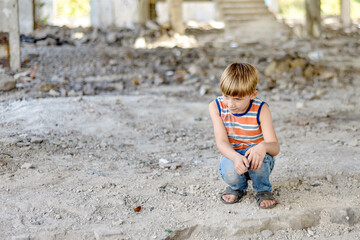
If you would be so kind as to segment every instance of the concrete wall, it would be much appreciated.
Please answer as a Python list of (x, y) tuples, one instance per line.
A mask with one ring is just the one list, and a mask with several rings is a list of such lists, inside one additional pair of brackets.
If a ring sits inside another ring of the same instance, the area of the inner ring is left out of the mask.
[(20, 69), (20, 38), (19, 33), (18, 0), (0, 0), (0, 32), (5, 32), (9, 33), (10, 56), (10, 66), (12, 70), (16, 70)]

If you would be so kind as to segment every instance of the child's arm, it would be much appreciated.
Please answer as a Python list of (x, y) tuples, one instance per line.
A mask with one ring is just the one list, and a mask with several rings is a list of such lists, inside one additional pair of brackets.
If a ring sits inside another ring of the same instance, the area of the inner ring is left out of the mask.
[(217, 147), (221, 153), (223, 155), (234, 162), (234, 167), (237, 173), (240, 174), (247, 172), (249, 166), (249, 162), (248, 159), (235, 151), (230, 144), (224, 124), (220, 116), (219, 115), (219, 111), (217, 107), (216, 101), (212, 101), (209, 106), (209, 110), (213, 125), (214, 129), (214, 133), (217, 146)]
[(245, 154), (245, 155), (251, 163), (251, 170), (260, 169), (264, 158), (267, 153), (275, 157), (280, 151), (280, 146), (274, 129), (273, 124), (271, 113), (269, 108), (267, 104), (264, 104), (261, 110), (260, 115), (260, 125), (262, 129), (264, 140), (263, 142), (249, 149)]

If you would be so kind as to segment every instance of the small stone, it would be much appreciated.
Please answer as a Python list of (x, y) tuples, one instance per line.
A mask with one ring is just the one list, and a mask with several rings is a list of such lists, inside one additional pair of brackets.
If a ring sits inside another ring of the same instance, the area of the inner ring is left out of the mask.
[(59, 97), (60, 95), (60, 93), (52, 89), (47, 93), (51, 96), (54, 97)]
[(103, 217), (101, 216), (97, 216), (97, 220), (99, 221), (103, 220)]
[(332, 175), (328, 174), (327, 176), (326, 174), (326, 178), (328, 182), (333, 183), (334, 181), (334, 179)]
[(43, 141), (43, 139), (38, 137), (32, 137), (30, 141), (32, 143), (36, 143), (36, 144), (44, 142)]
[(315, 232), (310, 229), (307, 230), (309, 236), (314, 236), (315, 233), (313, 233)]
[(273, 232), (269, 230), (263, 230), (262, 232), (261, 230), (261, 235), (266, 239), (272, 236), (273, 236)]
[(296, 104), (296, 108), (299, 109), (303, 108), (307, 106), (305, 102), (297, 102)]
[(24, 163), (21, 167), (21, 169), (27, 169), (34, 168), (34, 165), (31, 163)]
[(201, 96), (203, 96), (209, 92), (210, 88), (209, 86), (205, 85), (201, 86), (201, 87), (199, 92)]

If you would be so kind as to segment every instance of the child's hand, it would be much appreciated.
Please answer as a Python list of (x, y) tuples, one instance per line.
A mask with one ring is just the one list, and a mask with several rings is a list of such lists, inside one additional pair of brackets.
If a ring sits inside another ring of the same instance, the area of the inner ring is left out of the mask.
[(248, 171), (249, 165), (249, 160), (245, 157), (241, 155), (239, 155), (239, 156), (234, 162), (234, 166), (235, 170), (239, 175), (243, 174)]
[(266, 154), (266, 150), (262, 143), (259, 144), (253, 147), (246, 151), (245, 155), (248, 159), (250, 163), (251, 161), (251, 165), (250, 169), (253, 170), (257, 170), (261, 168), (263, 161), (264, 158)]

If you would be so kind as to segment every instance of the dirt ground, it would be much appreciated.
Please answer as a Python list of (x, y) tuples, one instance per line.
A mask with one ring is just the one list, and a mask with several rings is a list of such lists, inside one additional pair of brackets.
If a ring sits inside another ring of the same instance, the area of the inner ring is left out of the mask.
[[(249, 56), (239, 55), (237, 60), (257, 61), (260, 72), (260, 97), (268, 102), (273, 115), (275, 128), (281, 147), (271, 178), (278, 206), (270, 210), (258, 209), (252, 187), (238, 204), (224, 205), (219, 200), (219, 193), (226, 187), (218, 174), (219, 157), (208, 112), (208, 104), (219, 94), (217, 87), (218, 76), (223, 68), (222, 64), (215, 64), (218, 71), (213, 78), (204, 85), (179, 81), (155, 84), (131, 77), (121, 83), (100, 70), (106, 67), (100, 63), (104, 56), (99, 57), (97, 52), (110, 53), (114, 68), (124, 63), (122, 56), (129, 56), (128, 48), (113, 46), (98, 48), (91, 46), (22, 46), (24, 56), (33, 56), (38, 63), (37, 80), (22, 81), (16, 90), (1, 93), (0, 101), (0, 233), (0, 239), (247, 239), (360, 239), (360, 174), (360, 84), (359, 71), (347, 72), (346, 81), (340, 77), (334, 85), (329, 81), (320, 86), (308, 84), (305, 89), (322, 93), (308, 98), (303, 90), (289, 87), (285, 89), (267, 88), (264, 84), (265, 78), (259, 55)], [(147, 67), (134, 60), (132, 69), (122, 72), (122, 76), (142, 72)], [(213, 49), (215, 56), (232, 55), (234, 49)], [(265, 55), (282, 54), (258, 45), (257, 49)], [(160, 56), (169, 57), (176, 49), (159, 49)], [(112, 79), (112, 92), (107, 86), (102, 88), (97, 82)], [(65, 94), (51, 83), (61, 85), (66, 79)], [(145, 53), (157, 60), (154, 50)], [(160, 166), (167, 162), (174, 167), (168, 169)], [(81, 82), (83, 89), (77, 90), (76, 81)], [(223, 65), (237, 58), (230, 56)], [(192, 50), (178, 50), (187, 55)], [(132, 50), (141, 57), (144, 52)], [(61, 73), (67, 71), (66, 76), (62, 78)], [(359, 50), (359, 43), (354, 48)]]

